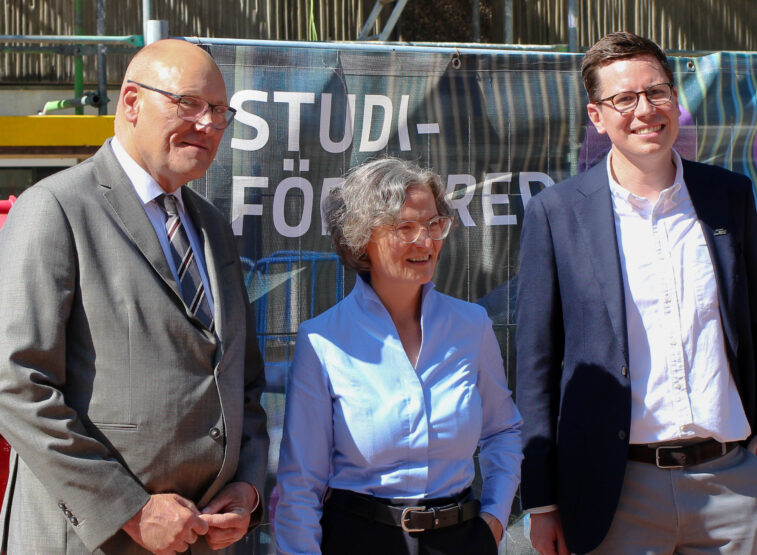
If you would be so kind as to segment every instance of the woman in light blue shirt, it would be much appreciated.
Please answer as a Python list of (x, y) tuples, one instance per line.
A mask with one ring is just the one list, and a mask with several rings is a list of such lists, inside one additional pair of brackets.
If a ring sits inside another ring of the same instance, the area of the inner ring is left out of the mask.
[[(278, 554), (496, 554), (520, 477), (520, 417), (508, 391), (500, 350), (484, 308), (438, 293), (431, 282), (439, 254), (452, 223), (452, 212), (444, 198), (444, 188), (438, 176), (402, 160), (388, 158), (367, 163), (351, 171), (343, 185), (332, 189), (325, 203), (325, 214), (335, 248), (346, 265), (360, 274), (352, 293), (334, 307), (300, 326), (287, 393), (285, 422), (278, 472), (279, 501), (275, 521)], [(470, 487), (475, 475), (473, 456), (477, 446), (483, 482), (480, 502), (471, 497)]]

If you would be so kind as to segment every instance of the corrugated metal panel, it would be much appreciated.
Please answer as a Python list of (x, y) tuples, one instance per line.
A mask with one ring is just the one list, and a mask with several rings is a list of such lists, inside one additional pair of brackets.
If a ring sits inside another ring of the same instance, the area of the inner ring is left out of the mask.
[[(581, 47), (586, 48), (607, 32), (614, 30), (630, 30), (654, 39), (668, 50), (757, 50), (757, 3), (750, 0), (578, 0), (578, 39)], [(153, 18), (168, 20), (170, 35), (256, 39), (305, 40), (309, 39), (310, 0), (155, 0)], [(74, 35), (74, 0), (4, 0), (0, 9), (0, 35), (23, 34)], [(567, 16), (569, 0), (512, 0), (514, 36), (516, 44), (566, 44), (568, 40)], [(73, 63), (70, 57), (61, 55), (1, 53), (2, 83), (70, 83), (73, 79)], [(375, 0), (312, 0), (314, 22), (319, 40), (355, 40)], [(106, 33), (110, 35), (142, 34), (141, 0), (111, 0), (106, 3), (107, 10)], [(503, 43), (504, 0), (482, 0), (482, 5), (493, 14), (489, 41)], [(120, 82), (129, 55), (110, 53), (108, 60), (108, 81), (113, 84)], [(96, 34), (96, 0), (84, 0), (83, 34)], [(96, 82), (94, 55), (85, 58), (85, 82)], [(424, 40), (418, 36), (401, 36), (406, 41)], [(392, 7), (388, 4), (382, 14), (385, 20)], [(455, 0), (467, 5), (467, 0)]]

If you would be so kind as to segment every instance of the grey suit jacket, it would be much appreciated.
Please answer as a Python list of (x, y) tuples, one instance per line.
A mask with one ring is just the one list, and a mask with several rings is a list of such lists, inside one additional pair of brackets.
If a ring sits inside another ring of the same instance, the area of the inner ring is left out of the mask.
[[(0, 520), (3, 546), (11, 553), (139, 553), (143, 551), (119, 528), (155, 493), (176, 492), (202, 507), (229, 481), (245, 481), (263, 487), (268, 445), (265, 416), (260, 404), (265, 375), (230, 225), (208, 201), (184, 187), (183, 198), (200, 237), (214, 299), (216, 330), (213, 335), (186, 309), (153, 229), (130, 182), (113, 155), (108, 141), (91, 159), (36, 184), (20, 196), (0, 234), (0, 431), (14, 448), (8, 486)], [(208, 549), (202, 540), (192, 550), (195, 554)]]

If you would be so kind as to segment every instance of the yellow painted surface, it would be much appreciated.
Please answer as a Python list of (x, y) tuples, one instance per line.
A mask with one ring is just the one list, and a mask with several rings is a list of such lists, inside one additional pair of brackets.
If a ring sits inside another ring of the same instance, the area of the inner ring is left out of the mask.
[(110, 115), (103, 116), (85, 115), (47, 115), (43, 116), (0, 116), (0, 146), (11, 147), (80, 146), (99, 146), (109, 137), (113, 135), (114, 116)]

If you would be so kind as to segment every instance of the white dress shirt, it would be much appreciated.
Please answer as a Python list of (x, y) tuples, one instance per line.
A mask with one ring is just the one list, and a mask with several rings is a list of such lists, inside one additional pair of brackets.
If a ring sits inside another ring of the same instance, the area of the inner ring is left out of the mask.
[(358, 278), (351, 294), (329, 310), (300, 326), (287, 393), (285, 422), (278, 469), (279, 500), (275, 521), (278, 554), (320, 553), (322, 500), (328, 486), (398, 500), (447, 497), (457, 494), (471, 485), (475, 474), (473, 456), (478, 445), (483, 482), (481, 496), (482, 510), (495, 515), (505, 527), (519, 479), (522, 457), (520, 437), (521, 419), (508, 389), (499, 346), (484, 308), (436, 292), (431, 283), (423, 286), (421, 314), (422, 344), (415, 368), (409, 361), (390, 315), (369, 284)]
[[(134, 187), (136, 192), (155, 231), (167, 261), (180, 291), (181, 287), (165, 226), (167, 216), (154, 200), (159, 196), (166, 193), (160, 186), (126, 151), (114, 136), (111, 141), (111, 147), (116, 158)], [(174, 194), (181, 222), (186, 232), (197, 262), (210, 310), (212, 315), (214, 309), (213, 296), (207, 274), (203, 251), (198, 240), (197, 233), (184, 207), (181, 189)]]
[(681, 161), (678, 153), (673, 152), (676, 173), (674, 184), (662, 191), (656, 203), (633, 194), (619, 185), (612, 176), (610, 155), (607, 164), (624, 287), (632, 401), (630, 444), (642, 444), (693, 438), (713, 438), (721, 442), (742, 440), (750, 436), (750, 428), (726, 358), (716, 282), (709, 250), (683, 178)]

